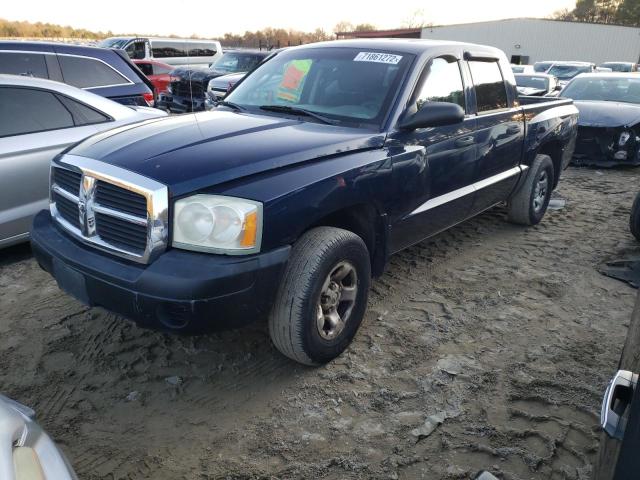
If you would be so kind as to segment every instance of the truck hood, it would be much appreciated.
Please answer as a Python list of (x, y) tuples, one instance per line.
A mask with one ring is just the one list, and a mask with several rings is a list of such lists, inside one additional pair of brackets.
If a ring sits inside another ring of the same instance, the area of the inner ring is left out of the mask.
[(113, 129), (88, 138), (67, 153), (94, 159), (123, 168), (156, 180), (168, 186), (172, 196), (178, 196), (247, 176), (340, 154), (383, 147), (385, 134), (358, 129), (294, 120), (287, 118), (216, 110), (211, 112), (205, 112), (163, 118)]
[(633, 126), (640, 121), (640, 105), (625, 103), (606, 101), (574, 101), (574, 105), (579, 109), (579, 125), (591, 127), (612, 127)]

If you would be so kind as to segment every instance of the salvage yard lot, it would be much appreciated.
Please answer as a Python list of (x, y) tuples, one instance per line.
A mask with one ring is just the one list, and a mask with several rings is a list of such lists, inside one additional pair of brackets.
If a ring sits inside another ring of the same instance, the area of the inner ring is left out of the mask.
[[(307, 369), (284, 358), (270, 344), (266, 326), (260, 323), (245, 329), (200, 337), (171, 336), (144, 330), (101, 309), (87, 309), (58, 290), (52, 278), (38, 268), (25, 245), (0, 252), (0, 384), (5, 394), (35, 408), (40, 422), (62, 446), (81, 479), (337, 478), (465, 478), (485, 467), (507, 479), (587, 479), (597, 451), (599, 407), (605, 385), (616, 367), (637, 291), (624, 284), (600, 275), (596, 269), (603, 261), (640, 252), (640, 248), (628, 231), (628, 213), (638, 188), (638, 171), (571, 169), (565, 172), (556, 194), (568, 200), (564, 209), (549, 211), (540, 226), (524, 228), (508, 224), (500, 207), (394, 256), (385, 275), (374, 283), (365, 323), (347, 353), (325, 367)], [(433, 430), (425, 426), (426, 418), (435, 415), (444, 422)]]

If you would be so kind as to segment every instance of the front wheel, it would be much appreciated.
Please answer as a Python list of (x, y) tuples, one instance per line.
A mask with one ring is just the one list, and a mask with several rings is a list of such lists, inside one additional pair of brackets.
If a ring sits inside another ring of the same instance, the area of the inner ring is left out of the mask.
[(536, 225), (541, 221), (545, 214), (550, 200), (554, 182), (554, 170), (552, 161), (549, 156), (540, 154), (536, 156), (529, 170), (525, 181), (508, 202), (508, 218), (510, 222), (523, 225)]
[(269, 329), (272, 342), (281, 353), (298, 362), (308, 365), (317, 365), (327, 363), (341, 354), (352, 341), (362, 321), (366, 308), (371, 277), (369, 253), (363, 240), (353, 232), (331, 227), (319, 227), (306, 232), (295, 244), (284, 274), (269, 320)]

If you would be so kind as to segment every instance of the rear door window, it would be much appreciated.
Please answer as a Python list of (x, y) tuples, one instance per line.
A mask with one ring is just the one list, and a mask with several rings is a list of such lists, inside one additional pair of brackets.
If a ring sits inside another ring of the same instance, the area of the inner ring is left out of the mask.
[(187, 57), (187, 51), (184, 44), (175, 42), (165, 41), (152, 41), (152, 47), (153, 57), (158, 58)]
[(74, 123), (72, 115), (59, 99), (51, 92), (40, 90), (24, 88), (0, 87), (0, 137), (18, 135), (73, 127)]
[(477, 107), (477, 112), (479, 113), (503, 109), (508, 107), (507, 95), (505, 83), (501, 72), (497, 62), (492, 62), (470, 61), (469, 66), (475, 87)]
[(214, 56), (216, 53), (215, 45), (210, 43), (189, 42), (188, 45), (189, 49), (188, 52), (189, 56), (203, 57), (207, 57)]
[(81, 88), (103, 87), (108, 86), (127, 84), (131, 83), (127, 78), (105, 63), (92, 58), (61, 55), (58, 56), (65, 83)]
[(49, 78), (44, 54), (31, 53), (27, 52), (0, 52), (0, 73), (29, 76), (43, 78)]

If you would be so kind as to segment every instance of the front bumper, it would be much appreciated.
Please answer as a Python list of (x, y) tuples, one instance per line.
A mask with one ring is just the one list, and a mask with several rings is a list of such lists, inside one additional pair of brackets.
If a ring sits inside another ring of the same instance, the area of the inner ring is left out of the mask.
[(164, 92), (166, 93), (160, 93), (156, 102), (155, 107), (156, 108), (174, 113), (184, 113), (201, 111), (205, 110), (205, 98), (193, 97), (194, 98), (174, 95)]
[(54, 224), (48, 211), (42, 211), (35, 217), (31, 237), (33, 253), (40, 266), (54, 277), (61, 288), (89, 306), (100, 306), (131, 319), (142, 326), (155, 329), (193, 333), (239, 327), (267, 315), (275, 297), (290, 250), (289, 246), (261, 254), (244, 257), (217, 255), (170, 249), (149, 265), (136, 264), (93, 249), (72, 239)]

